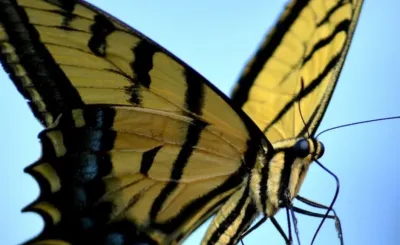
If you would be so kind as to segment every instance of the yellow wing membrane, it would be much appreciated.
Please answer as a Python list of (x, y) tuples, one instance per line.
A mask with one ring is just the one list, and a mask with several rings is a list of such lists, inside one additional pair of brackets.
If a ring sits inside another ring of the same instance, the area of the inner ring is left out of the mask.
[(270, 33), (254, 56), (245, 68), (233, 92), (232, 101), (243, 109), (265, 134), (271, 142), (306, 136), (314, 134), (328, 105), (338, 79), (361, 10), (363, 0), (311, 0), (307, 1), (297, 0), (289, 4)]

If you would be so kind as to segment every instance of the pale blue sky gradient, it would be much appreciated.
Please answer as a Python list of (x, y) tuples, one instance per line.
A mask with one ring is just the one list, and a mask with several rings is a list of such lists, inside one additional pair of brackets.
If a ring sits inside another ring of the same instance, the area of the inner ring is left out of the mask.
[[(214, 1), (210, 0), (194, 1), (152, 1), (92, 0), (96, 5), (134, 27), (172, 52), (202, 74), (223, 91), (228, 94), (245, 64), (283, 9), (286, 1), (253, 0), (249, 1), (227, 0)], [(385, 244), (390, 245), (400, 241), (400, 192), (399, 188), (400, 124), (397, 120), (340, 129), (323, 135), (320, 139), (325, 144), (326, 152), (320, 161), (338, 176), (341, 182), (341, 191), (335, 207), (342, 221), (346, 244)], [(367, 1), (364, 5), (354, 39), (335, 93), (319, 130), (351, 122), (391, 116), (400, 114), (400, 58), (399, 15), (400, 3), (395, 0)], [(38, 196), (38, 185), (29, 175), (23, 173), (23, 168), (36, 160), (41, 155), (37, 135), (41, 129), (26, 104), (4, 72), (0, 68), (0, 153), (1, 157), (0, 170), (0, 236), (4, 245), (21, 243), (42, 230), (42, 220), (35, 214), (29, 213), (21, 214), (20, 210)], [(329, 204), (335, 191), (335, 181), (315, 164), (311, 168), (300, 194), (321, 203)], [(283, 239), (268, 221), (244, 240), (246, 245), (265, 244), (284, 244)], [(308, 244), (320, 220), (298, 215), (302, 244)], [(327, 221), (315, 244), (339, 244), (333, 222)], [(185, 244), (199, 244), (206, 227), (202, 226)], [(282, 225), (286, 227), (284, 211), (277, 215)]]

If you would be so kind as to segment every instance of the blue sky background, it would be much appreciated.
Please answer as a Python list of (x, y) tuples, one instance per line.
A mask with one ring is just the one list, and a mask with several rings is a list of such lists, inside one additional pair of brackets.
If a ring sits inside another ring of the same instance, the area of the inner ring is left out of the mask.
[[(181, 58), (202, 74), (223, 91), (228, 94), (245, 64), (282, 11), (286, 1), (253, 0), (249, 1), (227, 0), (214, 1), (210, 0), (194, 1), (151, 1), (93, 0), (97, 5), (145, 34)], [(325, 144), (326, 152), (321, 161), (341, 179), (341, 190), (335, 207), (342, 221), (346, 244), (396, 244), (400, 239), (400, 192), (398, 179), (400, 175), (399, 159), (400, 155), (400, 120), (344, 128), (325, 134), (319, 139)], [(400, 2), (394, 0), (367, 1), (364, 5), (358, 27), (335, 93), (319, 130), (351, 122), (391, 116), (400, 114), (400, 81), (399, 77), (400, 63), (400, 41), (398, 28)], [(23, 173), (23, 168), (36, 160), (41, 155), (37, 135), (41, 129), (22, 98), (4, 72), (0, 68), (0, 153), (1, 157), (0, 172), (0, 236), (4, 245), (21, 243), (41, 231), (43, 223), (37, 214), (19, 212), (23, 207), (38, 196), (38, 185), (29, 175)], [(334, 194), (335, 181), (315, 164), (311, 168), (300, 194), (321, 203), (329, 204)], [(244, 240), (245, 244), (284, 244), (283, 239), (268, 221)], [(308, 244), (320, 220), (297, 215), (302, 244)], [(315, 244), (339, 244), (333, 222), (327, 221)], [(206, 227), (203, 225), (185, 244), (199, 244)], [(283, 212), (278, 214), (278, 219), (285, 228), (285, 216)]]

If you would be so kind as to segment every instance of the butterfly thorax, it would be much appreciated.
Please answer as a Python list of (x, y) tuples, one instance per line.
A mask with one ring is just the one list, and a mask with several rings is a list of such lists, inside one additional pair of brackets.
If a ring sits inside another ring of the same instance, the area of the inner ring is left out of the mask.
[(256, 165), (252, 171), (250, 179), (250, 192), (259, 212), (261, 212), (268, 217), (275, 215), (279, 208), (288, 206), (292, 200), (298, 193), (305, 177), (311, 162), (321, 157), (324, 152), (323, 144), (315, 139), (298, 138), (273, 143), (275, 153), (269, 161), (257, 161)]

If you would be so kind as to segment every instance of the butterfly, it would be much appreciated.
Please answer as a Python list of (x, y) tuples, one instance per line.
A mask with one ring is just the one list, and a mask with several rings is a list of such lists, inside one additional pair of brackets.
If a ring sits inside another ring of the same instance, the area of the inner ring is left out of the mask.
[[(296, 73), (297, 79), (286, 96), (292, 99), (274, 105), (271, 115), (283, 112), (279, 105), (287, 105), (294, 114), (299, 113), (295, 99), (309, 104), (309, 94), (319, 95), (319, 103), (313, 107), (300, 105), (305, 123), (282, 129), (294, 135), (264, 136), (261, 122), (244, 106), (245, 113), (239, 109), (243, 100), (237, 98), (245, 89), (239, 87), (232, 102), (198, 73), (157, 44), (98, 9), (84, 2), (38, 1), (31, 3), (18, 2), (23, 8), (2, 0), (4, 12), (1, 28), (2, 62), (19, 90), (28, 100), (34, 114), (46, 128), (39, 136), (43, 147), (43, 155), (39, 161), (26, 170), (34, 176), (41, 186), (41, 196), (26, 209), (40, 213), (45, 218), (46, 228), (34, 241), (43, 240), (74, 243), (104, 241), (120, 244), (135, 241), (166, 243), (179, 243), (208, 217), (218, 210), (216, 218), (205, 238), (204, 243), (235, 243), (260, 212), (270, 217), (297, 194), (309, 164), (322, 153), (322, 144), (310, 138), (303, 139), (305, 132), (313, 134), (329, 101), (337, 76), (329, 83), (329, 77), (323, 76), (320, 81), (331, 89), (323, 88), (322, 94), (307, 73)], [(324, 66), (333, 73), (340, 69), (362, 4), (344, 1), (337, 5), (323, 6), (327, 14), (314, 23), (322, 29), (321, 34), (308, 34), (314, 49), (304, 51), (303, 56), (294, 63), (303, 72), (308, 64), (313, 65), (313, 58), (321, 58), (318, 45), (327, 45), (331, 58)], [(295, 23), (306, 23), (299, 13), (315, 17), (312, 6), (296, 0), (286, 10), (272, 36), (286, 29), (278, 26), (292, 18)], [(283, 114), (271, 123), (276, 135), (280, 133), (275, 129), (285, 122)], [(253, 68), (249, 66), (248, 71), (239, 82), (239, 86), (253, 79), (246, 78)], [(346, 21), (348, 25), (342, 30), (330, 29)], [(331, 36), (335, 37), (333, 48), (329, 45)], [(261, 63), (256, 60), (264, 55), (257, 54), (254, 63)], [(280, 50), (277, 46), (270, 51)]]

